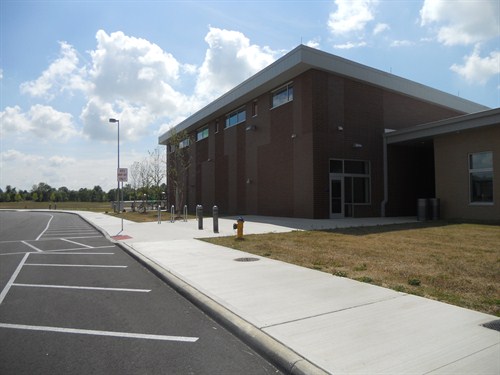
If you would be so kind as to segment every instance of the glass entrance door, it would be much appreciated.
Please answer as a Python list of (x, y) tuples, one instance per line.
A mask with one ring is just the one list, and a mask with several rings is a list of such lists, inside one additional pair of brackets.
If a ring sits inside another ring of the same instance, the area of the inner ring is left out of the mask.
[(344, 186), (342, 177), (330, 177), (330, 218), (344, 218)]

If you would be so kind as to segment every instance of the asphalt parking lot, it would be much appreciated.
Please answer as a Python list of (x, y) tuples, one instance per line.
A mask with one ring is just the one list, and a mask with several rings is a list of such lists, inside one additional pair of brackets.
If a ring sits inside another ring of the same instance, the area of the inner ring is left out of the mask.
[(179, 295), (99, 232), (76, 215), (44, 212), (0, 212), (0, 329), (0, 374), (7, 374), (190, 374), (270, 374), (280, 373), (277, 369)]

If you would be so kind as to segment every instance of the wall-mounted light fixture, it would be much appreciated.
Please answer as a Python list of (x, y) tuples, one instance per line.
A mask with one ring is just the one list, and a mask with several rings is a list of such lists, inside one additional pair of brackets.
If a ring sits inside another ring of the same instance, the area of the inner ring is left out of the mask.
[(254, 125), (250, 125), (246, 127), (246, 131), (256, 131), (257, 127)]
[(253, 181), (249, 178), (247, 178), (246, 182), (247, 184), (251, 184), (252, 182)]
[(295, 139), (297, 136), (297, 134), (293, 133), (291, 136), (292, 139)]
[(339, 126), (337, 127), (338, 131), (343, 131), (344, 130), (343, 126)]
[(362, 144), (358, 143), (353, 143), (352, 146), (352, 148), (362, 148), (363, 146)]

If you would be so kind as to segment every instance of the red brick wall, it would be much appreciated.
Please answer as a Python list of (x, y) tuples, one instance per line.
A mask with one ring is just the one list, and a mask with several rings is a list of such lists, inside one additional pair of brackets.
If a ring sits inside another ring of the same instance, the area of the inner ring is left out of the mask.
[[(249, 214), (319, 218), (329, 218), (329, 158), (364, 160), (371, 161), (371, 204), (356, 207), (355, 216), (378, 216), (383, 198), (383, 128), (397, 129), (453, 116), (459, 113), (355, 81), (316, 70), (311, 70), (293, 79), (294, 97), (292, 102), (271, 109), (271, 93), (266, 93), (256, 98), (258, 105), (258, 115), (252, 118), (252, 100), (246, 106), (247, 114), (245, 122), (224, 130), (225, 114), (209, 119), (199, 127), (210, 124), (209, 138), (198, 142), (191, 146), (194, 159), (190, 174), (189, 204), (191, 212), (200, 202), (209, 212), (214, 204), (218, 205), (221, 214)], [(352, 148), (353, 143), (362, 144), (363, 148)], [(216, 119), (219, 123), (219, 132), (215, 133)], [(247, 126), (255, 126), (252, 130), (246, 131)]]

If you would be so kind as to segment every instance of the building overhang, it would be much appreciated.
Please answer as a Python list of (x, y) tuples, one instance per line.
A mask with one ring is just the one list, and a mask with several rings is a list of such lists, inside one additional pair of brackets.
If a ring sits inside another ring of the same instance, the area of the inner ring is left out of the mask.
[[(185, 130), (190, 131), (205, 124), (212, 119), (222, 116), (240, 106), (245, 104), (287, 82), (310, 69), (317, 69), (351, 79), (363, 82), (421, 100), (464, 113), (472, 113), (486, 110), (488, 107), (461, 98), (403, 78), (315, 49), (306, 46), (300, 45), (270, 65), (254, 75), (175, 126), (175, 131), (180, 132)], [(168, 131), (159, 137), (159, 144), (166, 144), (170, 135)]]
[(387, 144), (405, 143), (432, 139), (437, 136), (465, 131), (492, 126), (500, 126), (500, 108), (499, 108), (484, 111), (455, 117), (402, 129), (385, 133), (384, 136)]

